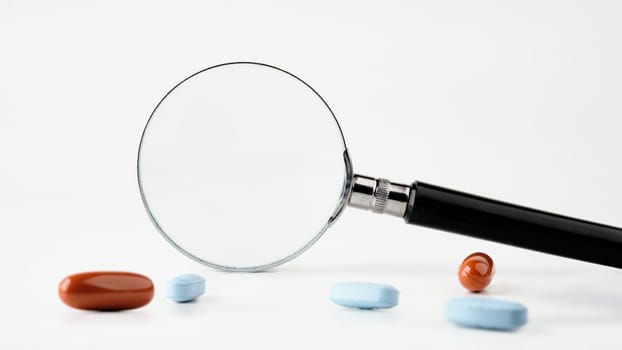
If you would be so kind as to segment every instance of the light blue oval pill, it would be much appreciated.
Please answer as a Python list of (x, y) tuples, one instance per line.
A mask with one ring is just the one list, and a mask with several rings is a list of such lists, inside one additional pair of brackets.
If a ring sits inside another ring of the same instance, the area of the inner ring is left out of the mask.
[(167, 283), (166, 290), (166, 296), (171, 299), (177, 302), (187, 302), (195, 299), (205, 293), (205, 279), (201, 276), (194, 274), (184, 274), (175, 277)]
[(399, 291), (395, 288), (389, 285), (361, 282), (341, 282), (333, 285), (330, 292), (330, 299), (335, 303), (342, 306), (353, 308), (365, 309), (386, 308), (392, 308), (398, 304), (399, 295)]
[(462, 326), (468, 327), (503, 330), (514, 330), (524, 325), (527, 321), (527, 309), (524, 305), (514, 302), (484, 297), (461, 297), (452, 299), (446, 304), (445, 311), (445, 315), (448, 320)]

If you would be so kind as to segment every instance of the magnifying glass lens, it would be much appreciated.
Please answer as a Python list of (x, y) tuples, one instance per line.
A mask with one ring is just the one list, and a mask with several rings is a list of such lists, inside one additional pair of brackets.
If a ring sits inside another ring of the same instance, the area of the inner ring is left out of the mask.
[(212, 67), (197, 73), (181, 82), (166, 95), (155, 109), (144, 131), (140, 147), (138, 165), (139, 184), (144, 203), (153, 222), (164, 237), (185, 254), (198, 261), (217, 268), (233, 270), (252, 270), (270, 267), (289, 260), (306, 249), (325, 231), (332, 217), (338, 214), (345, 204), (345, 186), (349, 177), (348, 162), (344, 159), (345, 143), (339, 126), (331, 110), (319, 95), (303, 81), (287, 72), (271, 66), (253, 63), (234, 63)]

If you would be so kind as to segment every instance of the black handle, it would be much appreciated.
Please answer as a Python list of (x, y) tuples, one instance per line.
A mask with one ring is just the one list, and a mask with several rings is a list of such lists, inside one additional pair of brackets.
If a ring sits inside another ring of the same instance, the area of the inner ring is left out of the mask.
[(530, 249), (542, 252), (615, 267), (622, 268), (622, 229), (532, 209), (468, 194), (420, 182), (412, 183), (408, 207), (404, 217), (407, 223), (420, 225)]

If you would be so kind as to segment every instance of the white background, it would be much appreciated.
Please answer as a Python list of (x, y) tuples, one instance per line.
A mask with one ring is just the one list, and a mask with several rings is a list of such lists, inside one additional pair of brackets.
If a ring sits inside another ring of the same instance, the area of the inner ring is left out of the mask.
[[(270, 273), (228, 274), (204, 268), (179, 254), (156, 233), (142, 207), (135, 177), (135, 160), (140, 133), (153, 107), (171, 86), (196, 70), (227, 61), (256, 60), (284, 67), (305, 79), (326, 98), (342, 124), (357, 172), (408, 183), (415, 179), (622, 227), (622, 20), (622, 5), (615, 1), (404, 1), (294, 2), (260, 1), (184, 2), (74, 1), (4, 1), (0, 1), (0, 263), (2, 274), (0, 306), (0, 349), (169, 347), (184, 344), (216, 349), (241, 347), (306, 348), (330, 347), (365, 348), (545, 348), (619, 348), (622, 343), (622, 274), (612, 269), (402, 224), (399, 219), (348, 209), (316, 246), (296, 260)], [(457, 328), (443, 319), (443, 304), (449, 297), (464, 295), (455, 275), (459, 260), (476, 249), (488, 252), (496, 261), (496, 274), (488, 295), (522, 302), (529, 307), (529, 323), (517, 332), (507, 333)], [(152, 303), (141, 309), (118, 313), (90, 313), (67, 308), (57, 299), (57, 282), (70, 273), (99, 269), (138, 271), (152, 277), (158, 290)], [(400, 306), (387, 311), (369, 312), (346, 310), (330, 303), (327, 296), (331, 284), (342, 279), (390, 283), (401, 289)], [(160, 288), (171, 275), (198, 272), (208, 279), (208, 293), (194, 304), (175, 305), (164, 297)]]

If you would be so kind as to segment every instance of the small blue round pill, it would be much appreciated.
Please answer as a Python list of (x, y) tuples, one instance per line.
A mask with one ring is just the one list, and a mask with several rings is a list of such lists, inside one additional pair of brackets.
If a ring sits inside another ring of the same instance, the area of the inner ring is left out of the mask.
[(398, 304), (399, 295), (399, 291), (395, 288), (389, 285), (363, 282), (340, 282), (333, 285), (330, 292), (330, 299), (337, 304), (346, 307), (363, 309), (392, 308)]
[(523, 305), (519, 303), (508, 301), (484, 297), (461, 297), (452, 299), (446, 304), (445, 311), (445, 315), (447, 319), (461, 326), (479, 328), (502, 330), (514, 330), (524, 325), (527, 321), (527, 308)]
[(177, 302), (188, 302), (193, 300), (205, 293), (205, 279), (201, 276), (194, 274), (183, 274), (175, 277), (168, 282), (166, 288), (166, 296), (171, 299)]

